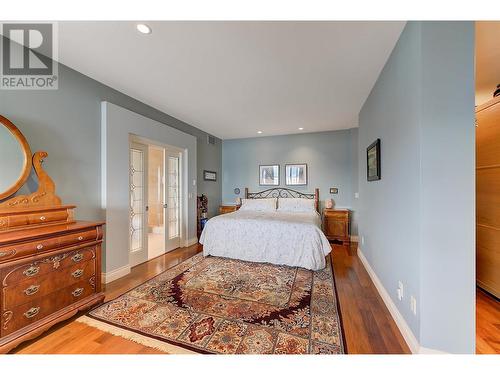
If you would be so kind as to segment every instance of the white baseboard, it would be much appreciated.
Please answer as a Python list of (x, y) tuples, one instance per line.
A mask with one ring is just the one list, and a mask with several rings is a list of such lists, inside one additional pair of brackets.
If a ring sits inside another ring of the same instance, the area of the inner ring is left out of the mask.
[(420, 345), (419, 354), (451, 354), (449, 353), (435, 349), (428, 348), (421, 346)]
[(125, 276), (131, 272), (131, 268), (130, 265), (127, 265), (108, 272), (103, 272), (101, 275), (103, 284), (107, 284), (124, 276)]
[(192, 237), (194, 238), (188, 239), (186, 240), (184, 246), (184, 247), (188, 247), (193, 245), (197, 243), (198, 243), (198, 238), (196, 237)]
[(413, 333), (405, 320), (392, 300), (389, 294), (372, 268), (360, 248), (359, 246), (358, 249), (357, 254), (378, 291), (395, 322), (402, 335), (413, 354), (450, 354), (442, 351), (421, 346), (419, 342)]
[(359, 242), (359, 238), (358, 235), (351, 235), (350, 238), (351, 241), (354, 242)]
[(378, 277), (370, 265), (368, 261), (362, 252), (360, 247), (358, 247), (358, 256), (365, 268), (383, 300), (411, 351), (414, 355), (420, 353), (420, 344), (403, 317), (390, 297), (390, 296)]

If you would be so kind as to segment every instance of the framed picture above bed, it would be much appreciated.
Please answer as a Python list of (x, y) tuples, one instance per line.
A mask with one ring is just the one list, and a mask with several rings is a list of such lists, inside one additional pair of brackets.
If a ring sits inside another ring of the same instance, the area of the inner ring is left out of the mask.
[(279, 178), (279, 165), (260, 165), (259, 168), (259, 185), (262, 186), (279, 186), (280, 183)]
[(380, 139), (375, 140), (367, 149), (367, 180), (372, 181), (381, 180), (381, 166), (380, 143)]
[(307, 164), (286, 164), (285, 167), (286, 185), (291, 186), (296, 186), (307, 185)]

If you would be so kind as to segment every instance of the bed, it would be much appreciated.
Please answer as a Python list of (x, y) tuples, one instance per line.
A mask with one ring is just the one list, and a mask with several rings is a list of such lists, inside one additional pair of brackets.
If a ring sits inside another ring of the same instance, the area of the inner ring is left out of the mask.
[[(320, 270), (326, 266), (325, 257), (331, 250), (330, 244), (321, 229), (321, 218), (318, 211), (318, 203), (319, 192), (317, 188), (314, 194), (304, 193), (285, 188), (275, 188), (256, 193), (249, 193), (246, 188), (242, 207), (234, 212), (213, 217), (206, 223), (200, 238), (200, 242), (203, 246), (203, 254), (255, 262), (264, 262), (281, 265), (296, 266), (312, 270)], [(306, 199), (310, 201), (311, 210), (286, 210), (285, 205), (293, 206), (293, 202), (300, 201), (307, 204)], [(252, 209), (251, 203), (256, 207), (271, 205), (270, 199), (277, 199), (278, 209)], [(260, 202), (249, 202), (254, 199)]]

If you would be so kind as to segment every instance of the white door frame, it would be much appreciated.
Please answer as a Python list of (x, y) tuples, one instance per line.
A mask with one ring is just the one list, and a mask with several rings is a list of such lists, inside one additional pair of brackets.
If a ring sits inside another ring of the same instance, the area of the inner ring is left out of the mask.
[(179, 162), (180, 168), (179, 172), (180, 174), (179, 178), (181, 195), (179, 212), (180, 218), (180, 246), (183, 247), (188, 246), (189, 241), (188, 234), (188, 204), (189, 194), (188, 187), (189, 189), (188, 178), (188, 150), (174, 146), (161, 142), (143, 137), (133, 134), (129, 134), (129, 140), (132, 141), (159, 146), (171, 151), (178, 152), (180, 158)]
[[(169, 231), (166, 226), (165, 232), (166, 236), (166, 247), (165, 252), (168, 252), (183, 245), (184, 243), (181, 238), (182, 216), (182, 200), (183, 194), (182, 190), (183, 186), (182, 181), (182, 152), (172, 148), (166, 148), (165, 151), (164, 158), (165, 168), (167, 172), (170, 172), (168, 168), (168, 157), (174, 157), (178, 158), (178, 192), (179, 196), (178, 219), (179, 224), (178, 231), (178, 237), (175, 239), (169, 239)], [(165, 173), (165, 199), (168, 200), (168, 194), (169, 190), (168, 183), (169, 173)], [(168, 213), (168, 205), (165, 209), (165, 225), (168, 226), (170, 217)]]

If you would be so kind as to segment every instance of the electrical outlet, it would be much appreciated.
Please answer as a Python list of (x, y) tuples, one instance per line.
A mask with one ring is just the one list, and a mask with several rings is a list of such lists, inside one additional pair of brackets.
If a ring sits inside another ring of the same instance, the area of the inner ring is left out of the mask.
[(410, 308), (414, 315), (417, 315), (417, 305), (416, 298), (413, 296), (411, 296), (410, 301)]
[(364, 236), (361, 236), (361, 244), (364, 245), (365, 241)]
[(359, 198), (359, 194), (357, 191), (354, 195), (355, 199), (358, 199)]
[(401, 301), (404, 297), (404, 287), (402, 282), (400, 280), (398, 283), (397, 295), (399, 300)]

